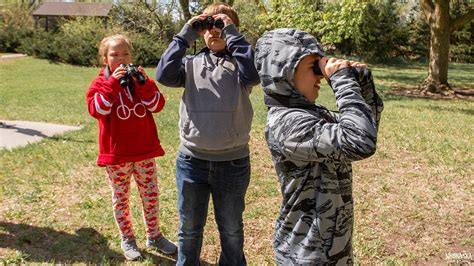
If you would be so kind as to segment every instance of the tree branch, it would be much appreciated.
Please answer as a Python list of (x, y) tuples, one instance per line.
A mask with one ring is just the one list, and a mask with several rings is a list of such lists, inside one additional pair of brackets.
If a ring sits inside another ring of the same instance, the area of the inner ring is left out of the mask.
[(430, 0), (419, 0), (420, 5), (424, 14), (426, 18), (428, 23), (430, 23), (430, 22), (434, 13), (435, 8), (433, 2)]
[(189, 0), (179, 0), (180, 4), (183, 14), (185, 21), (188, 21), (191, 17), (191, 15), (189, 9)]
[(466, 24), (470, 22), (470, 21), (474, 19), (474, 9), (470, 9), (468, 12), (452, 20), (450, 30), (451, 28), (451, 32), (455, 31), (461, 28)]
[(256, 5), (258, 6), (261, 14), (267, 14), (267, 11), (264, 3), (261, 3), (260, 0), (255, 0)]

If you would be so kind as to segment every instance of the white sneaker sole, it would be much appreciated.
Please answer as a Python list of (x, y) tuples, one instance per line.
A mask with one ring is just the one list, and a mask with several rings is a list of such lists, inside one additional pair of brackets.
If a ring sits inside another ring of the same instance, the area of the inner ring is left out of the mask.
[(123, 256), (127, 259), (126, 260), (130, 261), (134, 261), (139, 259), (140, 257), (141, 259), (141, 255), (135, 258), (129, 257), (125, 255)]

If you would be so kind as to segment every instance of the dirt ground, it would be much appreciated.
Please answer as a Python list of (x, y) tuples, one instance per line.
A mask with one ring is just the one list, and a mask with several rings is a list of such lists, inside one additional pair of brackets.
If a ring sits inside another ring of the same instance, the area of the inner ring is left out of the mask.
[(449, 94), (444, 95), (440, 94), (429, 93), (424, 93), (417, 87), (400, 87), (402, 88), (397, 88), (388, 92), (391, 94), (402, 96), (418, 98), (439, 99), (451, 100), (454, 99), (463, 99), (467, 100), (474, 101), (474, 88), (465, 88), (453, 87), (453, 92)]

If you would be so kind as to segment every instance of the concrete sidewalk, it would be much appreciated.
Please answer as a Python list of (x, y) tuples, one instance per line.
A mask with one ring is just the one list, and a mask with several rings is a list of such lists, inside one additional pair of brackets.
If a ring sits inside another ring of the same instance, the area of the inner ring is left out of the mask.
[(30, 143), (41, 141), (42, 139), (46, 138), (69, 131), (81, 129), (81, 127), (64, 125), (45, 123), (39, 122), (17, 121), (10, 121), (0, 120), (0, 149), (6, 149), (10, 150), (14, 148), (26, 145)]

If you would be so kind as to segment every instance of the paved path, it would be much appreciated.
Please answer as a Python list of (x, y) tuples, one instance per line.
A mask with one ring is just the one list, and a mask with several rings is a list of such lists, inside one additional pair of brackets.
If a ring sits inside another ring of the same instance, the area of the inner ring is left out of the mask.
[(0, 55), (0, 56), (1, 59), (6, 58), (4, 59), (11, 58), (25, 57), (28, 55), (24, 54), (2, 54), (4, 55)]
[(64, 125), (53, 124), (37, 122), (19, 121), (10, 121), (0, 120), (0, 149), (6, 149), (10, 150), (14, 148), (26, 145), (30, 143), (36, 142), (49, 137), (68, 131), (81, 129), (81, 127)]

